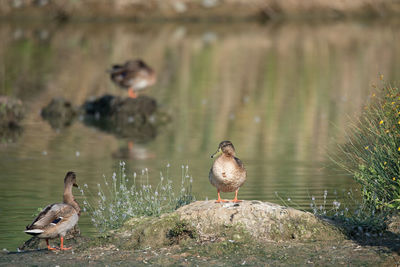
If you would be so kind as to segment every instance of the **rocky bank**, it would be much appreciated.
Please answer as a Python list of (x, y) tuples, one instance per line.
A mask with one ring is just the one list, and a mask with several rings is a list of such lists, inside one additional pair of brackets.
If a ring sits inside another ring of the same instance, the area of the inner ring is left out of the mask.
[[(341, 265), (362, 266), (396, 266), (400, 261), (400, 251), (399, 220), (378, 238), (374, 237), (363, 239), (349, 239), (331, 223), (320, 219), (309, 213), (271, 203), (258, 201), (245, 201), (238, 203), (214, 203), (214, 201), (198, 201), (182, 207), (172, 213), (155, 218), (144, 217), (131, 219), (120, 229), (110, 232), (105, 236), (94, 238), (76, 237), (66, 240), (67, 246), (73, 246), (71, 251), (47, 251), (44, 240), (37, 242), (33, 240), (25, 244), (25, 252), (9, 252), (4, 250), (0, 252), (0, 266), (20, 266), (33, 265), (44, 266), (67, 265), (80, 266), (84, 265), (97, 266), (113, 265), (124, 266), (143, 266), (147, 265), (172, 266), (203, 266), (207, 265), (220, 266), (261, 266), (265, 265), (282, 266), (337, 266)], [(53, 239), (52, 244), (56, 245), (57, 241)], [(35, 248), (43, 248), (40, 250), (32, 250)]]
[(271, 203), (258, 201), (243, 201), (239, 203), (215, 203), (215, 201), (197, 201), (180, 208), (173, 213), (165, 214), (158, 218), (134, 218), (126, 222), (124, 226), (110, 235), (111, 239), (125, 248), (161, 247), (179, 242), (186, 239), (194, 239), (201, 242), (228, 240), (257, 240), (261, 242), (268, 241), (315, 241), (340, 240), (344, 239), (344, 235), (333, 225), (316, 217), (312, 213), (305, 212)]

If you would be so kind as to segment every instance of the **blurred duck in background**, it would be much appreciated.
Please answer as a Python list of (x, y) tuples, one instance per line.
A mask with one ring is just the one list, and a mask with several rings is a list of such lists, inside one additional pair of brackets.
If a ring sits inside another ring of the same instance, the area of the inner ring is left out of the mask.
[(155, 84), (157, 78), (155, 73), (153, 69), (140, 59), (130, 60), (122, 65), (113, 65), (111, 70), (109, 70), (111, 80), (121, 88), (128, 90), (129, 97), (133, 98), (137, 98), (137, 92)]

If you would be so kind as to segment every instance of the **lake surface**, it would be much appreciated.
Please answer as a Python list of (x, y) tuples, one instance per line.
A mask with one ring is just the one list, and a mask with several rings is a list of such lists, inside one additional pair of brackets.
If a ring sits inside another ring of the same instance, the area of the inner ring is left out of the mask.
[[(263, 25), (252, 23), (216, 24), (189, 24), (75, 23), (59, 25), (30, 22), (23, 24), (3, 22), (0, 26), (0, 94), (18, 97), (25, 103), (27, 111), (23, 124), (23, 132), (12, 142), (3, 142), (0, 146), (0, 248), (14, 249), (30, 237), (22, 232), (38, 208), (62, 200), (63, 178), (68, 170), (76, 171), (78, 184), (88, 184), (95, 192), (97, 183), (103, 183), (103, 175), (110, 177), (123, 159), (126, 163), (129, 176), (148, 167), (151, 182), (155, 184), (170, 163), (169, 175), (178, 185), (181, 178), (181, 165), (188, 166), (193, 179), (193, 190), (198, 200), (216, 198), (216, 189), (208, 182), (208, 174), (212, 161), (210, 157), (222, 140), (231, 140), (236, 147), (237, 155), (244, 163), (248, 172), (248, 180), (238, 193), (240, 199), (256, 199), (281, 203), (274, 192), (305, 209), (309, 207), (311, 195), (322, 199), (324, 190), (328, 190), (329, 202), (335, 198), (334, 191), (341, 192), (358, 186), (342, 171), (333, 168), (327, 153), (336, 149), (337, 143), (345, 141), (345, 129), (367, 101), (373, 84), (379, 84), (378, 75), (383, 73), (386, 81), (400, 81), (400, 28), (395, 23), (375, 22), (357, 22), (312, 24), (299, 22)], [(155, 137), (144, 143), (134, 142), (132, 153), (126, 153), (129, 141), (77, 121), (68, 127), (54, 129), (40, 115), (40, 110), (55, 97), (63, 97), (80, 106), (86, 100), (106, 93), (123, 96), (128, 94), (113, 85), (105, 71), (111, 64), (141, 57), (158, 72), (158, 83), (144, 93), (156, 99), (160, 107), (171, 115), (171, 122), (157, 129)], [(79, 223), (83, 234), (89, 235), (94, 233), (87, 214), (83, 214)], [(76, 197), (82, 204), (82, 197), (75, 190)], [(233, 198), (233, 194), (222, 194), (226, 198)]]

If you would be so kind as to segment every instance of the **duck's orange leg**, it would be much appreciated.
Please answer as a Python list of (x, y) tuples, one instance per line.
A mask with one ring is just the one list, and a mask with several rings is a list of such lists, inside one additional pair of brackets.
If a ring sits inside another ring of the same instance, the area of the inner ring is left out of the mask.
[(134, 146), (134, 142), (132, 141), (128, 141), (128, 147), (129, 151), (133, 151), (132, 150)]
[(73, 247), (70, 247), (66, 248), (68, 247), (63, 247), (63, 238), (61, 235), (60, 239), (61, 243), (60, 246), (60, 250), (68, 250), (72, 248)]
[(58, 248), (50, 247), (48, 239), (46, 239), (46, 242), (48, 250), (55, 250)]
[(221, 199), (220, 194), (220, 190), (219, 189), (217, 190), (218, 198), (215, 203), (228, 202), (230, 201)]
[(133, 89), (134, 88), (129, 88), (128, 90), (128, 94), (130, 98), (137, 98), (137, 95)]
[(232, 202), (237, 203), (242, 201), (243, 200), (238, 200), (237, 197), (239, 189), (238, 188), (235, 192), (235, 197), (232, 201)]

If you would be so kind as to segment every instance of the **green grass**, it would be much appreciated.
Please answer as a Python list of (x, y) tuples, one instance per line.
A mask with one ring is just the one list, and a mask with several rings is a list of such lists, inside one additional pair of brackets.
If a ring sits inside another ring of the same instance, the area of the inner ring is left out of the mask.
[(365, 106), (363, 111), (358, 120), (353, 122), (347, 134), (348, 139), (347, 143), (340, 145), (340, 151), (338, 155), (334, 157), (334, 161), (350, 173), (354, 178), (363, 188), (362, 195), (367, 205), (371, 205), (379, 209), (400, 209), (400, 92), (399, 88), (387, 85), (372, 94), (369, 103)]
[(125, 162), (120, 162), (119, 171), (113, 173), (111, 179), (104, 178), (104, 185), (97, 184), (97, 197), (89, 190), (85, 183), (85, 189), (91, 200), (98, 199), (94, 203), (90, 202), (83, 189), (80, 190), (84, 198), (84, 211), (88, 211), (90, 215), (92, 223), (101, 234), (109, 230), (116, 229), (123, 225), (125, 221), (133, 217), (150, 216), (158, 216), (164, 213), (170, 212), (195, 200), (195, 198), (192, 193), (192, 178), (189, 174), (189, 170), (188, 166), (182, 166), (181, 181), (179, 191), (174, 190), (172, 181), (169, 178), (169, 163), (167, 166), (166, 178), (161, 172), (159, 182), (156, 187), (152, 187), (149, 181), (149, 174), (147, 168), (143, 170), (139, 178), (135, 172), (131, 181), (127, 176), (125, 170)]

